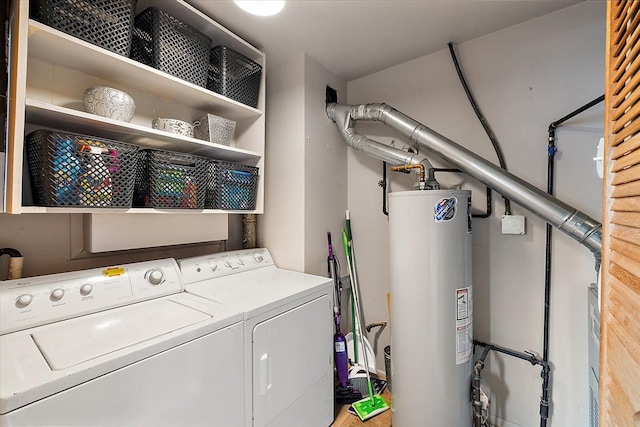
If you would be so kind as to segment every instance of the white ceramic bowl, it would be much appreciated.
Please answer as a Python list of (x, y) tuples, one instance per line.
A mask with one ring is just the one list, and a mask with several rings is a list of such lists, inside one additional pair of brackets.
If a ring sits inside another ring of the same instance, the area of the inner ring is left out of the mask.
[(160, 130), (189, 137), (193, 137), (194, 133), (194, 128), (192, 124), (187, 122), (175, 119), (165, 118), (157, 118), (152, 121), (152, 128)]
[(113, 88), (101, 86), (97, 86), (86, 89), (83, 96), (86, 110), (87, 112), (101, 116), (127, 122), (130, 122), (135, 112), (135, 102), (127, 93)]

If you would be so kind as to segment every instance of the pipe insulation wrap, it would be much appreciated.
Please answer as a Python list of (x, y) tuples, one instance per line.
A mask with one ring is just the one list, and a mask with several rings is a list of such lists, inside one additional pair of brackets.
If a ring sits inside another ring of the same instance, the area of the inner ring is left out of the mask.
[[(522, 206), (590, 249), (594, 253), (598, 264), (602, 247), (601, 232), (601, 224), (587, 215), (519, 178), (440, 134), (405, 115), (386, 104), (364, 104), (352, 106), (335, 104), (328, 104), (327, 109), (328, 117), (335, 121), (344, 137), (347, 130), (344, 126), (346, 121), (351, 133), (355, 134), (353, 121), (362, 120), (382, 122), (413, 142), (459, 168), (465, 173)], [(369, 144), (377, 142), (367, 139)]]

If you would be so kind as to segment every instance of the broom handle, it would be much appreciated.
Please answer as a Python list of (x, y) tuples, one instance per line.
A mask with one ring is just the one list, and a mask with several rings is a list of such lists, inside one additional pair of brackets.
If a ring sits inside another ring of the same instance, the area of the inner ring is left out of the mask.
[[(373, 399), (373, 392), (369, 370), (367, 350), (365, 344), (363, 332), (361, 328), (362, 326), (362, 319), (360, 309), (360, 302), (357, 277), (356, 275), (352, 274), (354, 281), (352, 284), (355, 310), (358, 321), (358, 332), (363, 351), (364, 362), (369, 394), (369, 398)], [(350, 251), (351, 258), (347, 257), (349, 268), (355, 274), (355, 266), (351, 261), (355, 261), (355, 255), (353, 241), (349, 239), (348, 244)], [(358, 346), (354, 339), (354, 341), (354, 347)]]

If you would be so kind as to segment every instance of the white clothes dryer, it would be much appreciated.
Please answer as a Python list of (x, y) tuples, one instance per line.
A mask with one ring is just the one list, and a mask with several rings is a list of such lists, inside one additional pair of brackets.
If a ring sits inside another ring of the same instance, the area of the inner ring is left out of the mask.
[(179, 269), (174, 259), (147, 262), (0, 282), (0, 426), (244, 426), (244, 378), (242, 314), (225, 306), (184, 293)]
[(333, 422), (334, 414), (333, 398), (334, 384), (332, 340), (333, 334), (332, 312), (333, 302), (333, 284), (331, 279), (277, 268), (267, 249), (252, 249), (178, 260), (187, 292), (219, 303), (244, 313), (245, 337), (245, 357), (246, 425), (254, 427), (327, 427)]

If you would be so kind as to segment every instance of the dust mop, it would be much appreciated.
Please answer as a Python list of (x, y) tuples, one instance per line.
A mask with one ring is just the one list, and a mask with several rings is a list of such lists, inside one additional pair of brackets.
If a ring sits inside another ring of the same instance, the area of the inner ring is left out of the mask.
[[(389, 407), (382, 397), (378, 394), (374, 394), (370, 374), (367, 367), (365, 370), (369, 397), (363, 399), (353, 403), (352, 406), (356, 413), (362, 421), (369, 419), (389, 409)], [(354, 257), (353, 246), (353, 241), (347, 238), (347, 232), (343, 229), (343, 242), (348, 265), (355, 310), (355, 316), (358, 321), (356, 322), (357, 334), (361, 341), (363, 350), (365, 347), (362, 326), (362, 319), (360, 309), (360, 303), (357, 279), (352, 261), (352, 257)], [(364, 360), (365, 366), (368, 367), (368, 360), (367, 351), (362, 351)]]

